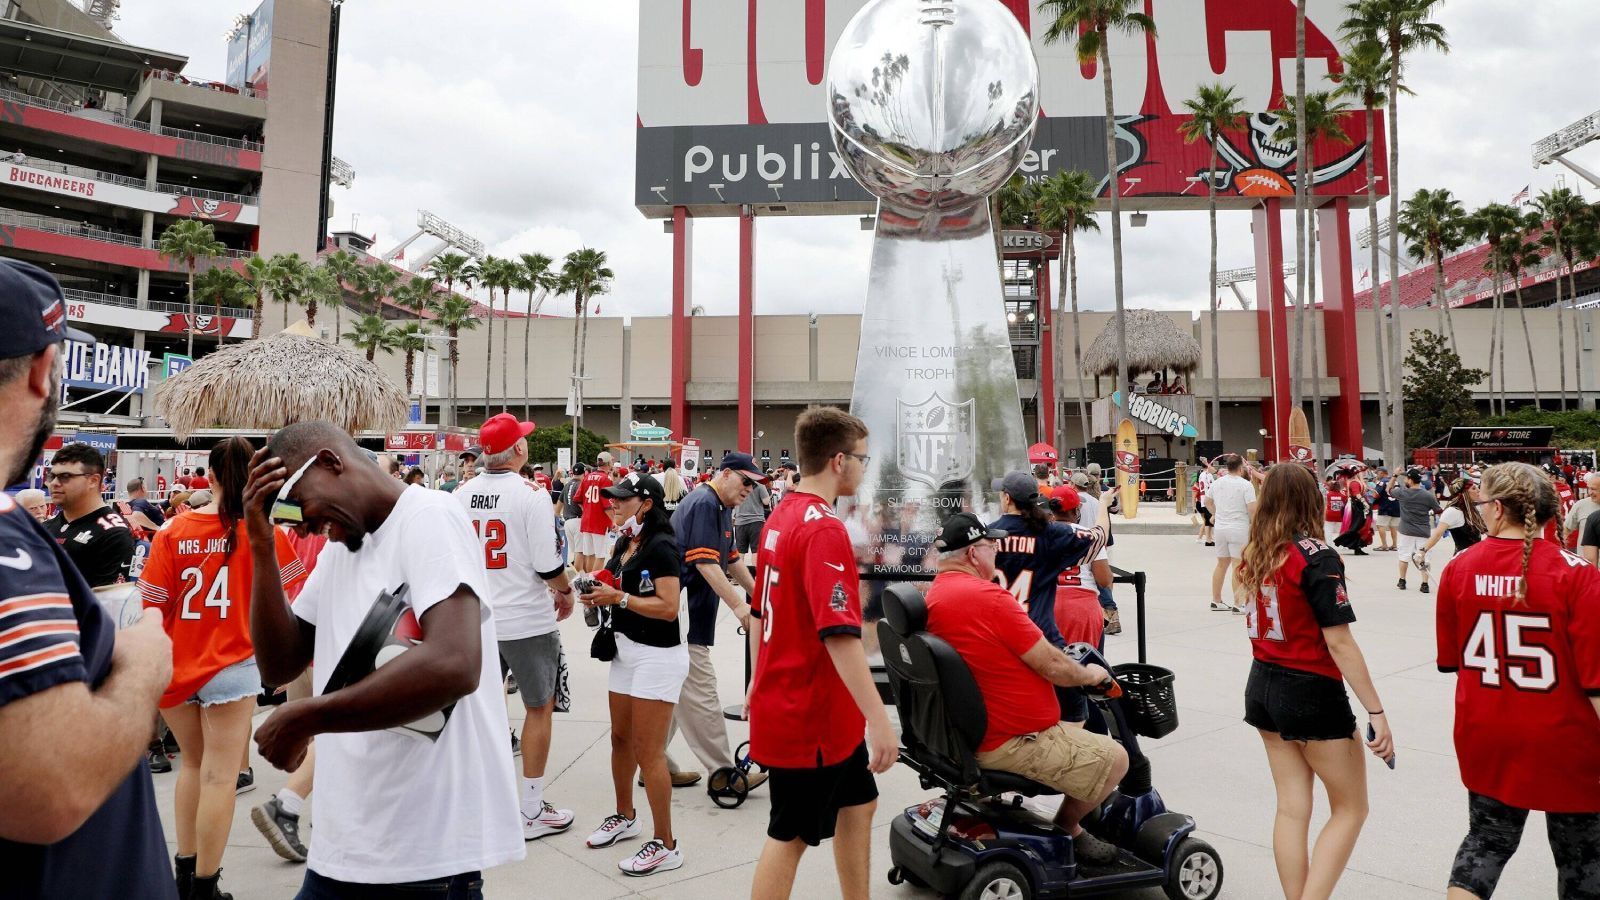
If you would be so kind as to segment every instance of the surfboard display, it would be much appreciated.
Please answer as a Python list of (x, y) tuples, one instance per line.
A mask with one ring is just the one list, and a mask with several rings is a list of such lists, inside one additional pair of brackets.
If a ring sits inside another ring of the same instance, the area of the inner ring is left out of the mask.
[(1309, 465), (1313, 465), (1312, 441), (1306, 416), (1302, 408), (1296, 406), (1290, 413), (1288, 424), (1287, 459)]
[(1113, 445), (1117, 484), (1120, 495), (1121, 510), (1125, 518), (1132, 519), (1136, 517), (1139, 495), (1140, 461), (1136, 427), (1130, 418), (1122, 418), (1118, 424)]

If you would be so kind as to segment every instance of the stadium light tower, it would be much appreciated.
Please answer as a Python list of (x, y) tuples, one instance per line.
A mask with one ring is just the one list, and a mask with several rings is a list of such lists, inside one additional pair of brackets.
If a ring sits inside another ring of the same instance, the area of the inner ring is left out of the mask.
[(1589, 115), (1532, 145), (1532, 162), (1535, 169), (1555, 161), (1560, 163), (1595, 186), (1600, 187), (1600, 177), (1581, 166), (1566, 158), (1566, 154), (1600, 138), (1600, 111)]

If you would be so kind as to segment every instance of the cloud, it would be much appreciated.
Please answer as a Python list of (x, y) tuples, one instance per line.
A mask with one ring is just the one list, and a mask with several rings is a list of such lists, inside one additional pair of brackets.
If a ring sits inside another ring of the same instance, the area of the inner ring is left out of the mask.
[[(632, 208), (637, 44), (637, 3), (533, 3), (493, 0), (443, 6), (415, 0), (344, 4), (335, 151), (358, 169), (354, 189), (336, 189), (337, 227), (349, 227), (353, 213), (384, 249), (411, 234), (417, 208), (427, 208), (478, 237), (500, 256), (537, 250), (558, 257), (582, 245), (604, 249), (617, 276), (605, 314), (661, 315), (671, 304), (671, 237)], [(1531, 171), (1528, 146), (1595, 107), (1587, 71), (1600, 12), (1593, 0), (1543, 0), (1536, 15), (1513, 16), (1496, 0), (1451, 0), (1441, 15), (1455, 49), (1449, 56), (1422, 54), (1409, 63), (1413, 95), (1401, 99), (1401, 189), (1406, 195), (1422, 187), (1448, 187), (1469, 206), (1508, 198), (1529, 182), (1536, 193), (1563, 176), (1570, 187), (1579, 180), (1557, 165)], [(757, 311), (783, 313), (859, 311), (864, 294), (872, 240), (853, 218), (764, 218), (757, 223)], [(1208, 233), (1204, 213), (1152, 213), (1147, 228), (1123, 228), (1127, 305), (1198, 310), (1208, 306)], [(234, 15), (256, 5), (235, 0), (164, 0), (125, 6), (117, 32), (132, 43), (189, 54), (191, 76), (220, 78), (225, 64), (224, 33)], [(724, 218), (696, 223), (694, 302), (715, 315), (737, 311), (737, 223)], [(1079, 285), (1084, 309), (1112, 307), (1110, 234), (1102, 213), (1102, 233), (1081, 236)], [(1219, 217), (1220, 268), (1254, 265), (1249, 215), (1226, 212)], [(1600, 166), (1600, 150), (1574, 155)], [(1292, 217), (1285, 217), (1285, 246), (1292, 247)], [(1356, 212), (1355, 230), (1365, 226), (1365, 212)], [(1356, 272), (1367, 266), (1357, 249)]]

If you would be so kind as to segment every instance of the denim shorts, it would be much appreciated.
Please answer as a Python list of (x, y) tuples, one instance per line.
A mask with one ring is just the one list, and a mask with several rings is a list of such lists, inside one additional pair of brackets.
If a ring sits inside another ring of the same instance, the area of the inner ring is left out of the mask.
[(1302, 741), (1352, 739), (1356, 733), (1356, 724), (1343, 683), (1323, 675), (1292, 669), (1254, 659), (1248, 679), (1245, 696), (1245, 721), (1260, 730), (1277, 733), (1283, 741)]
[(184, 702), (206, 707), (232, 702), (258, 695), (263, 690), (255, 658), (251, 657), (227, 667), (218, 672), (192, 696)]

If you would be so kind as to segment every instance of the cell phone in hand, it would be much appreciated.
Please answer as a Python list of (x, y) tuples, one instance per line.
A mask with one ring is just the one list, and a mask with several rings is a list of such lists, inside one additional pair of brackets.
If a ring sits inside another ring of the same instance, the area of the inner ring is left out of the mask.
[[(1397, 752), (1392, 751), (1390, 756), (1383, 760), (1392, 771), (1396, 768), (1396, 764)], [(1368, 742), (1376, 740), (1375, 730), (1369, 721), (1366, 733)]]

